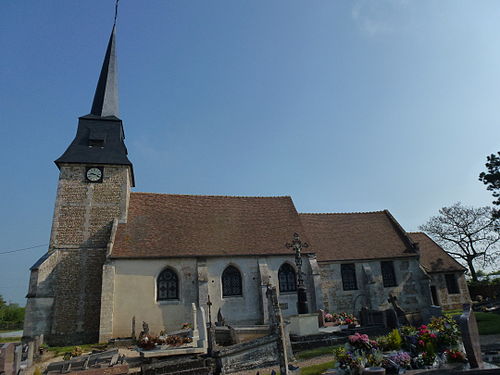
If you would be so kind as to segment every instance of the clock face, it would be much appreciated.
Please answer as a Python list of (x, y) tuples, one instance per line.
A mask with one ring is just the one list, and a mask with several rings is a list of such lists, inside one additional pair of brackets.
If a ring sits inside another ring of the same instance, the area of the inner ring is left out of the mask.
[(102, 168), (96, 167), (91, 167), (87, 169), (86, 176), (87, 180), (91, 182), (98, 182), (102, 181), (103, 173), (103, 172)]

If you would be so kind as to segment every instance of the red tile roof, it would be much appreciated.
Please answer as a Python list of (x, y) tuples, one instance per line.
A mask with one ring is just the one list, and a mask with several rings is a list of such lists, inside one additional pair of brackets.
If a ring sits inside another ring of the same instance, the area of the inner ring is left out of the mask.
[[(195, 256), (236, 256), (241, 255), (288, 254), (292, 255), (292, 251), (283, 245), (292, 240), (294, 232), (298, 232), (304, 241), (308, 240), (293, 203), (290, 197), (244, 197), (177, 195), (167, 194), (131, 193), (127, 223), (118, 225), (112, 250), (111, 257), (172, 257)], [(311, 247), (308, 252), (314, 252)]]
[(348, 213), (304, 214), (299, 215), (316, 254), (318, 261), (337, 261), (417, 256), (411, 242), (404, 231), (388, 211), (379, 211), (377, 212)]
[(426, 271), (431, 272), (461, 272), (465, 271), (465, 268), (449, 255), (437, 244), (423, 232), (408, 233), (413, 241), (418, 243), (420, 250), (420, 262)]

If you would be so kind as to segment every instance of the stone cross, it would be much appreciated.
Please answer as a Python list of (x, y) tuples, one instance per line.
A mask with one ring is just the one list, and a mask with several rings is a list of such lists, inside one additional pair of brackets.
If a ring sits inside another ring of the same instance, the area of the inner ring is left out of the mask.
[(286, 243), (285, 247), (294, 249), (295, 255), (295, 261), (297, 268), (297, 295), (298, 299), (297, 304), (297, 310), (298, 314), (308, 314), (307, 296), (306, 287), (305, 289), (302, 268), (302, 259), (301, 252), (303, 248), (307, 248), (310, 246), (306, 243), (301, 241), (298, 233), (294, 233), (293, 237), (294, 237), (291, 243)]

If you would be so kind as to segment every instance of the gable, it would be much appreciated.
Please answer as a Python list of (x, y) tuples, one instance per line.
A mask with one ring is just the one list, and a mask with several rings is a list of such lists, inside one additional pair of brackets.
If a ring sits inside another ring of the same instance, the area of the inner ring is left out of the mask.
[(452, 257), (445, 252), (440, 246), (424, 233), (420, 232), (409, 233), (409, 235), (414, 241), (418, 243), (420, 251), (420, 262), (421, 264), (427, 272), (464, 272), (465, 268)]

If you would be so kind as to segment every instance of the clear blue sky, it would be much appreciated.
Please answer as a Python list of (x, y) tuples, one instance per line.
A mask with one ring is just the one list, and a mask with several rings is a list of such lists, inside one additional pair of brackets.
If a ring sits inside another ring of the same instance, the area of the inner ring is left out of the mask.
[[(500, 1), (416, 1), (394, 0), (377, 1), (213, 0), (121, 0), (118, 25), (118, 48), (121, 117), (124, 121), (129, 154), (136, 171), (136, 191), (171, 193), (239, 195), (291, 195), (299, 212), (344, 212), (389, 209), (406, 230), (414, 231), (441, 207), (459, 201), (473, 205), (488, 205), (493, 199), (478, 178), (488, 155), (500, 148)], [(59, 169), (53, 164), (76, 135), (77, 117), (88, 113), (112, 23), (114, 0), (0, 1), (0, 75), (1, 171), (0, 230), (2, 251), (48, 243)], [(30, 267), (47, 249), (41, 248), (0, 256), (0, 292), (6, 299), (24, 304)]]

